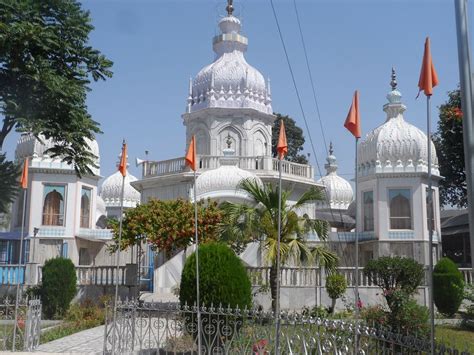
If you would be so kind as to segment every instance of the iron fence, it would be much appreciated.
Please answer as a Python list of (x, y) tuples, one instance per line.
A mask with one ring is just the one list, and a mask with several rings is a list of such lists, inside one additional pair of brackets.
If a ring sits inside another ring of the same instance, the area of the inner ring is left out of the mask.
[[(142, 303), (134, 301), (126, 301), (118, 304), (115, 324), (113, 320), (113, 308), (109, 307), (107, 311), (104, 344), (104, 354), (134, 353), (139, 354), (197, 354), (197, 307), (164, 304)], [(402, 334), (386, 329), (372, 327), (353, 321), (313, 318), (295, 313), (290, 314), (282, 313), (279, 347), (281, 354), (385, 354), (389, 355), (402, 354), (430, 354), (430, 340), (418, 338), (413, 334)], [(206, 355), (227, 354), (240, 354), (263, 355), (273, 354), (275, 349), (275, 338), (274, 315), (257, 310), (235, 309), (220, 307), (201, 307), (201, 353)], [(469, 354), (437, 343), (436, 354), (450, 354), (467, 355)]]
[(33, 351), (39, 346), (40, 338), (41, 314), (41, 303), (39, 299), (22, 299), (19, 301), (16, 320), (15, 317), (15, 299), (5, 298), (0, 303), (0, 351), (5, 351), (10, 350), (15, 351)]

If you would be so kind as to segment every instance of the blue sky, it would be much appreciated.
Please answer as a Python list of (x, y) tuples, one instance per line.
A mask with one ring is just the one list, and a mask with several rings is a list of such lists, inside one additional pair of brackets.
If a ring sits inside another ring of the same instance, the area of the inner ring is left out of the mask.
[[(341, 176), (353, 178), (354, 139), (342, 126), (355, 89), (359, 89), (363, 135), (384, 122), (385, 114), (382, 110), (389, 87), (391, 67), (395, 65), (400, 91), (408, 108), (405, 115), (406, 120), (424, 130), (426, 126), (426, 106), (424, 97), (415, 100), (425, 37), (430, 35), (434, 62), (441, 82), (432, 99), (433, 126), (436, 126), (439, 105), (446, 100), (448, 91), (456, 88), (459, 80), (454, 10), (454, 0), (368, 0), (352, 1), (296, 0), (305, 38), (326, 138), (333, 141)], [(129, 143), (130, 172), (138, 177), (142, 174), (132, 161), (137, 157), (144, 158), (147, 149), (151, 160), (161, 160), (183, 156), (186, 144), (181, 116), (185, 108), (189, 78), (213, 60), (212, 38), (217, 32), (217, 21), (225, 12), (225, 0), (86, 0), (82, 6), (90, 10), (95, 28), (90, 37), (90, 43), (114, 61), (114, 77), (108, 81), (94, 84), (88, 98), (89, 109), (94, 119), (99, 122), (104, 133), (97, 137), (101, 152), (101, 172), (104, 177), (113, 173), (123, 138)], [(234, 0), (236, 13), (243, 21), (243, 33), (250, 39), (246, 60), (271, 79), (274, 111), (291, 115), (303, 129), (304, 124), (271, 9), (269, 0)], [(292, 0), (274, 0), (312, 136), (322, 173), (327, 151), (323, 144), (300, 39)], [(17, 136), (11, 134), (4, 147), (12, 158)], [(315, 164), (315, 157), (311, 153), (311, 163)], [(310, 152), (310, 146), (306, 143), (306, 152)]]

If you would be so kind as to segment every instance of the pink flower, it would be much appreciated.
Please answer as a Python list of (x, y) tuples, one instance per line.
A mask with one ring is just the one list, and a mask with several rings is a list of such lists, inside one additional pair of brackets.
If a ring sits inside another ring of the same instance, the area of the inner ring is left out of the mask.
[(362, 309), (363, 308), (363, 304), (361, 300), (360, 301), (360, 297), (356, 303), (356, 305), (358, 309)]
[(268, 354), (268, 351), (265, 350), (266, 347), (268, 343), (269, 342), (265, 339), (261, 339), (254, 344), (252, 349), (254, 354), (255, 355), (261, 355)]

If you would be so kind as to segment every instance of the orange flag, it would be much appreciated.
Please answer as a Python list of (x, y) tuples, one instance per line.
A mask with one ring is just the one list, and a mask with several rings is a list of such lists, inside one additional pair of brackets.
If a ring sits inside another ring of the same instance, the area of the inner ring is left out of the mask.
[(281, 122), (279, 136), (277, 147), (278, 157), (281, 161), (283, 159), (288, 152), (288, 145), (287, 143), (286, 132), (283, 119)]
[(24, 161), (24, 165), (20, 183), (21, 187), (21, 188), (26, 189), (28, 188), (28, 166), (29, 160), (27, 156)]
[(431, 96), (433, 92), (433, 88), (438, 85), (438, 77), (435, 69), (432, 60), (430, 49), (430, 41), (429, 37), (426, 37), (423, 59), (419, 81), (418, 85), (419, 89), (417, 98), (422, 90), (426, 96)]
[(120, 162), (118, 169), (124, 178), (127, 174), (127, 146), (124, 139), (122, 150)]
[(195, 137), (193, 134), (187, 153), (185, 157), (185, 163), (194, 171), (196, 171), (196, 160), (197, 162), (196, 155), (196, 148)]
[(354, 136), (354, 137), (359, 138), (361, 137), (360, 119), (359, 108), (359, 95), (357, 89), (354, 94), (353, 100), (348, 114), (344, 124), (344, 127), (350, 131)]

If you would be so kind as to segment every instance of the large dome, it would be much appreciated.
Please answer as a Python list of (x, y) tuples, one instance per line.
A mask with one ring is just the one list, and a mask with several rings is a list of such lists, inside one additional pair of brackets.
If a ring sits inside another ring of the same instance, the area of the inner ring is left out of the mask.
[(242, 180), (247, 179), (255, 180), (258, 184), (262, 185), (263, 184), (259, 177), (248, 171), (241, 169), (236, 165), (238, 160), (227, 154), (227, 151), (223, 152), (228, 156), (220, 158), (221, 165), (219, 168), (207, 171), (201, 174), (196, 180), (196, 191), (198, 200), (210, 198), (219, 200), (248, 200), (249, 198), (248, 194), (242, 190), (238, 189), (238, 185)]
[(333, 209), (346, 210), (352, 201), (353, 199), (353, 190), (349, 182), (337, 174), (337, 168), (336, 157), (333, 155), (332, 142), (329, 151), (329, 155), (327, 158), (327, 163), (325, 167), (327, 171), (327, 175), (318, 180), (317, 183), (324, 185), (327, 201), (321, 202), (317, 202), (317, 209), (323, 209), (328, 208), (327, 202), (329, 202), (330, 208)]
[[(115, 173), (105, 179), (102, 184), (100, 191), (100, 197), (104, 200), (106, 207), (120, 207), (120, 201), (123, 177), (119, 171), (116, 171)], [(123, 205), (126, 208), (132, 208), (137, 206), (140, 202), (140, 194), (130, 183), (137, 180), (137, 178), (131, 174), (127, 173), (125, 177)]]
[[(52, 139), (47, 139), (41, 134), (38, 139), (31, 133), (21, 135), (17, 143), (15, 154), (16, 159), (21, 160), (29, 156), (32, 160), (31, 167), (38, 167), (54, 168), (65, 169), (73, 170), (73, 166), (61, 161), (61, 158), (52, 158), (45, 152), (50, 148), (54, 147), (55, 143)], [(99, 147), (97, 141), (84, 138), (87, 144), (91, 153), (96, 157), (94, 161), (98, 168), (91, 168), (95, 175), (100, 175), (100, 156)]]
[[(391, 92), (387, 95), (388, 103), (384, 105), (384, 111), (388, 114), (385, 123), (368, 133), (365, 139), (360, 144), (358, 148), (359, 154), (359, 165), (358, 172), (360, 176), (370, 175), (376, 173), (393, 173), (424, 172), (428, 171), (428, 147), (426, 134), (421, 130), (406, 121), (403, 116), (406, 106), (401, 103), (401, 94), (394, 86)], [(431, 148), (432, 174), (439, 177), (438, 161), (434, 145), (430, 140)]]
[(215, 61), (201, 70), (190, 84), (187, 112), (193, 112), (205, 108), (212, 107), (235, 108), (252, 108), (265, 113), (272, 113), (269, 82), (268, 87), (262, 74), (256, 69), (247, 63), (244, 56), (248, 42), (247, 38), (240, 34), (241, 24), (239, 19), (230, 14), (220, 20), (219, 25), (221, 34), (213, 38), (213, 48), (216, 55)]

